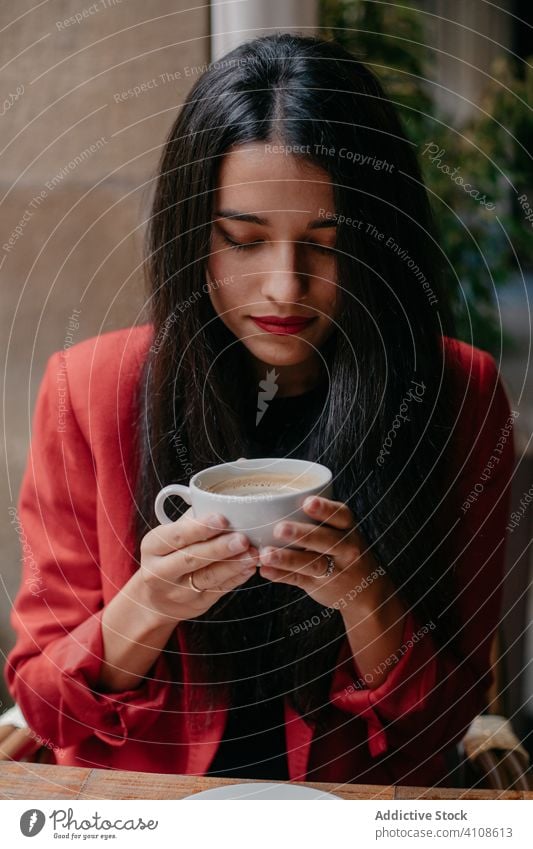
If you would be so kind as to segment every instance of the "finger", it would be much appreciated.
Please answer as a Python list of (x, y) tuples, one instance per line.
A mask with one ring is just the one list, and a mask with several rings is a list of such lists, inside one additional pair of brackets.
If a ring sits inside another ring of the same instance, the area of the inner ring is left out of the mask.
[(357, 548), (354, 529), (343, 531), (337, 530), (325, 525), (313, 525), (305, 523), (283, 521), (275, 525), (273, 533), (275, 538), (280, 540), (280, 542), (298, 546), (302, 549), (322, 553), (326, 553), (344, 560), (357, 558)]
[[(181, 576), (192, 572), (196, 572), (214, 563), (224, 560), (230, 562), (235, 560), (237, 556), (242, 554), (250, 548), (250, 542), (244, 533), (233, 532), (229, 534), (222, 534), (205, 542), (198, 543), (188, 546), (162, 558), (160, 564), (161, 576), (174, 581)], [(255, 549), (256, 556), (259, 553)]]
[(217, 591), (223, 588), (225, 584), (239, 584), (243, 577), (246, 580), (255, 572), (258, 560), (258, 554), (256, 549), (255, 553), (248, 551), (235, 558), (230, 561), (222, 561), (216, 562), (195, 572), (194, 573), (194, 584), (197, 589), (203, 591)]
[(158, 526), (148, 533), (143, 540), (143, 550), (150, 554), (163, 556), (197, 542), (214, 537), (230, 530), (230, 523), (224, 516), (216, 513), (201, 517), (194, 517), (191, 508), (175, 522)]
[[(309, 577), (304, 575), (299, 572), (287, 571), (270, 567), (262, 566), (260, 569), (260, 575), (274, 583), (282, 583), (291, 585), (307, 591), (311, 580)], [(313, 582), (313, 589), (316, 589), (315, 582)]]
[(323, 577), (327, 571), (328, 565), (328, 561), (325, 555), (292, 549), (284, 548), (284, 549), (268, 546), (259, 550), (259, 555), (261, 564), (266, 566), (285, 571), (298, 572), (303, 575), (313, 578)]
[(215, 590), (205, 590), (205, 596), (209, 599), (210, 603), (213, 603), (226, 594), (246, 584), (257, 570), (254, 568), (250, 574), (244, 572), (237, 576), (233, 579), (225, 583)]
[(306, 498), (303, 504), (303, 508), (306, 513), (316, 521), (325, 523), (339, 529), (348, 529), (356, 525), (356, 521), (352, 510), (344, 503), (317, 496), (311, 496)]

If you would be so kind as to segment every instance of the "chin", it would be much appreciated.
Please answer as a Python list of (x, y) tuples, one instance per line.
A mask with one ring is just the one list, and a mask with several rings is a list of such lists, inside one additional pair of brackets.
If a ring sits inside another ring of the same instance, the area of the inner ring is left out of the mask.
[(269, 365), (276, 366), (293, 366), (303, 363), (311, 357), (315, 348), (305, 343), (295, 344), (286, 345), (284, 340), (283, 344), (275, 343), (269, 343), (265, 345), (247, 346), (249, 351), (259, 360)]

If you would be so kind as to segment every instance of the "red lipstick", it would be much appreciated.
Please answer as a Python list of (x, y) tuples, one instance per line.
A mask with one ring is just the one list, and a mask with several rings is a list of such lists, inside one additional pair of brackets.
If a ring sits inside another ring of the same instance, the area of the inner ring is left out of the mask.
[(294, 334), (300, 332), (308, 326), (311, 322), (315, 320), (315, 317), (290, 316), (286, 317), (281, 317), (273, 315), (266, 315), (264, 316), (251, 316), (251, 318), (258, 327), (267, 332), (284, 335), (289, 334)]

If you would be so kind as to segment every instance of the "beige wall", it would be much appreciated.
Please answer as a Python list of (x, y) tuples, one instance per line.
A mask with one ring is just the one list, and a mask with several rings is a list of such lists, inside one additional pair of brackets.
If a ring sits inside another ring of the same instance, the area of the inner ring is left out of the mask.
[[(9, 521), (8, 508), (15, 505), (30, 435), (31, 410), (47, 356), (63, 346), (72, 309), (80, 310), (76, 341), (135, 321), (143, 304), (140, 272), (140, 226), (149, 201), (149, 184), (163, 139), (187, 91), (209, 57), (209, 7), (177, 0), (102, 0), (95, 2), (64, 0), (43, 4), (22, 0), (0, 5), (0, 61), (3, 97), (20, 94), (18, 99), (0, 107), (0, 187), (2, 202), (0, 245), (5, 245), (20, 221), (22, 235), (7, 249), (0, 247), (1, 334), (6, 375), (6, 451), (0, 495), (0, 541), (2, 556), (0, 571), (0, 648), (4, 653), (14, 641), (8, 618), (19, 577), (19, 541)], [(85, 10), (85, 17), (68, 25), (66, 19)], [(2, 679), (0, 695), (4, 708), (9, 702)], [(144, 90), (120, 97), (121, 93), (144, 84)]]

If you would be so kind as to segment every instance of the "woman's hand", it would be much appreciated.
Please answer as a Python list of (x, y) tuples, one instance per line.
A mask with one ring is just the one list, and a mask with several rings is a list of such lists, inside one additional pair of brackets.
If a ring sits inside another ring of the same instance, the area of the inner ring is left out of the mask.
[[(321, 497), (313, 496), (304, 500), (303, 509), (318, 524), (284, 521), (275, 525), (274, 534), (282, 543), (297, 545), (297, 549), (270, 547), (260, 550), (260, 574), (266, 578), (300, 587), (318, 603), (337, 609), (341, 613), (352, 655), (356, 662), (356, 670), (367, 688), (374, 689), (383, 682), (392, 665), (398, 658), (398, 648), (401, 644), (406, 612), (406, 608), (396, 593), (394, 585), (385, 571), (377, 562), (357, 529), (353, 513), (346, 504)], [(326, 574), (328, 563), (326, 554), (334, 559), (335, 568), (330, 575)]]
[[(244, 534), (231, 531), (228, 520), (217, 514), (203, 518), (195, 518), (191, 508), (175, 522), (158, 526), (150, 531), (141, 541), (141, 563), (136, 582), (144, 601), (159, 618), (170, 617), (175, 620), (184, 620), (194, 618), (204, 613), (223, 595), (245, 583), (254, 573), (258, 564), (258, 552)], [(194, 584), (191, 588), (189, 576)]]
[[(319, 603), (329, 607), (336, 606), (344, 599), (343, 609), (348, 600), (358, 596), (358, 604), (364, 603), (365, 593), (375, 583), (374, 591), (369, 592), (374, 602), (378, 585), (381, 591), (388, 579), (367, 547), (357, 528), (354, 516), (350, 508), (344, 503), (312, 495), (303, 502), (303, 509), (317, 524), (288, 521), (282, 521), (275, 526), (274, 534), (281, 544), (294, 545), (299, 548), (267, 547), (260, 549), (260, 574), (265, 578), (299, 587)], [(327, 576), (328, 560), (325, 555), (334, 558), (335, 567), (331, 575)], [(360, 586), (360, 594), (353, 591)]]

